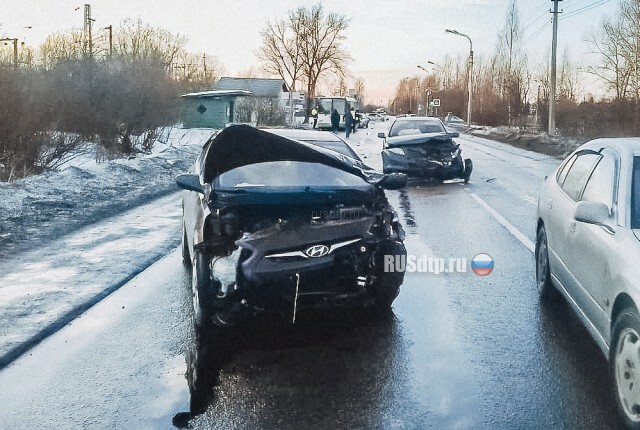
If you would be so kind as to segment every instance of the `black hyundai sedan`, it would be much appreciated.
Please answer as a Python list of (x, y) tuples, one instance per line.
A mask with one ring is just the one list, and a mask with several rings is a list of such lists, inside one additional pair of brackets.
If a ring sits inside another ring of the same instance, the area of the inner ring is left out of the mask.
[(389, 309), (398, 294), (405, 273), (390, 269), (388, 262), (399, 256), (405, 256), (404, 233), (397, 216), (384, 194), (384, 190), (403, 187), (407, 178), (401, 174), (383, 175), (352, 158), (331, 150), (244, 125), (235, 125), (226, 128), (207, 141), (196, 162), (194, 173), (177, 176), (177, 185), (186, 191), (183, 197), (182, 253), (184, 261), (192, 270), (192, 291), (196, 328), (205, 328), (211, 323), (220, 326), (236, 325), (261, 312), (277, 313), (294, 322), (297, 314), (313, 308), (331, 308), (343, 306), (358, 306), (380, 314)]

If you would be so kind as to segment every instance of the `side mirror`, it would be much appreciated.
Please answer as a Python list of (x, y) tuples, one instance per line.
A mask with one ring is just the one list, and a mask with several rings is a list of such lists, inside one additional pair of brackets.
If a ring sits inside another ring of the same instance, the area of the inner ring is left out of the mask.
[(598, 202), (581, 201), (576, 204), (574, 217), (577, 221), (597, 225), (603, 225), (609, 217), (610, 210), (606, 204)]
[(401, 188), (405, 186), (407, 182), (407, 176), (402, 173), (392, 173), (388, 174), (385, 174), (383, 178), (379, 183), (384, 189), (391, 190), (396, 190)]
[(204, 194), (203, 188), (200, 184), (200, 181), (198, 175), (192, 174), (183, 174), (176, 177), (176, 183), (178, 187), (185, 190), (192, 191)]
[(459, 136), (459, 132), (450, 132), (448, 133), (451, 138), (458, 138)]
[(386, 138), (385, 133), (383, 132), (379, 132), (377, 135), (378, 138), (382, 138), (382, 139)]

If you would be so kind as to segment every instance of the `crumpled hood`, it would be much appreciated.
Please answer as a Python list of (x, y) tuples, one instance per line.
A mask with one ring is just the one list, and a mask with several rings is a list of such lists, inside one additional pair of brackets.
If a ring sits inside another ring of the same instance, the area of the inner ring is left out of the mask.
[(247, 125), (232, 125), (222, 130), (214, 137), (202, 162), (201, 169), (201, 176), (204, 183), (208, 183), (221, 174), (241, 166), (266, 162), (281, 161), (295, 161), (319, 163), (342, 170), (361, 177), (370, 183), (375, 185), (382, 180), (384, 175), (339, 153), (310, 144), (285, 138)]
[(387, 144), (389, 148), (393, 148), (400, 147), (417, 145), (434, 144), (442, 143), (450, 141), (456, 136), (453, 134), (445, 132), (437, 132), (433, 133), (428, 133), (402, 136), (398, 136), (387, 138)]

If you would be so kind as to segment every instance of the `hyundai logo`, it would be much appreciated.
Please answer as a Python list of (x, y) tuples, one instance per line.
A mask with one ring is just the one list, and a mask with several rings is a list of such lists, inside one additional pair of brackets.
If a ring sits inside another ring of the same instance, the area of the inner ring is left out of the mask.
[(317, 258), (322, 257), (328, 254), (330, 250), (328, 246), (322, 245), (316, 245), (309, 248), (305, 251), (305, 253), (308, 257)]

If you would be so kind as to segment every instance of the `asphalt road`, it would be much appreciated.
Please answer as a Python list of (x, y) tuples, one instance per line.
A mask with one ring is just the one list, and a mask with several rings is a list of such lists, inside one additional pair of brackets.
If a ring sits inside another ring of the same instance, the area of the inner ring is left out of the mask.
[[(564, 302), (542, 306), (536, 297), (533, 247), (537, 191), (542, 180), (560, 161), (493, 142), (463, 136), (460, 140), (465, 156), (474, 159), (474, 173), (469, 184), (454, 182), (439, 184), (412, 182), (406, 189), (389, 194), (405, 225), (409, 255), (466, 259), (467, 272), (431, 273), (408, 273), (390, 318), (375, 320), (356, 314), (300, 315), (295, 325), (264, 319), (243, 331), (212, 336), (211, 342), (197, 346), (190, 333), (189, 274), (181, 265), (178, 251), (171, 253), (0, 373), (0, 428), (171, 428), (173, 423), (189, 423), (192, 428), (233, 429), (311, 428), (388, 429), (618, 429), (605, 359)], [(369, 130), (361, 130), (349, 139), (370, 164), (377, 166), (381, 141), (374, 135), (385, 127), (379, 123)], [(186, 357), (196, 352), (200, 363), (198, 391), (190, 396), (185, 377)], [(477, 277), (470, 269), (470, 260), (478, 253), (490, 254), (496, 265), (489, 276)]]

